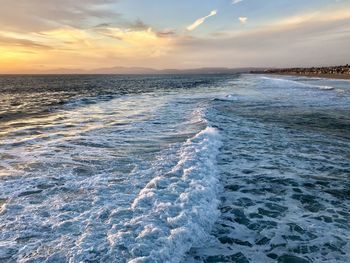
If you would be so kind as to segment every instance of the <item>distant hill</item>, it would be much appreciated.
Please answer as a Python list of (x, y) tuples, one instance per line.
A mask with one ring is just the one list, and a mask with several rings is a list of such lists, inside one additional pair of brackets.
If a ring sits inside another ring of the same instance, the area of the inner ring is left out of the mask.
[(141, 75), (145, 74), (149, 75), (182, 74), (229, 74), (244, 73), (248, 73), (252, 71), (259, 71), (265, 69), (259, 68), (230, 68), (220, 67), (206, 68), (184, 69), (167, 69), (159, 70), (150, 68), (136, 67), (113, 67), (109, 68), (100, 68), (92, 70), (70, 69), (62, 68), (51, 70), (42, 71), (38, 71), (22, 72), (22, 74), (126, 74)]

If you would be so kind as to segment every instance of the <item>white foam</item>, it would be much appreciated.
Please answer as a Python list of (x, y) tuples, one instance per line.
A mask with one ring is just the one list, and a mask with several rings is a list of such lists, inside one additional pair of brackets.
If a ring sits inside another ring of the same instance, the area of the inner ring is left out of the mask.
[[(106, 262), (124, 262), (129, 259), (138, 261), (143, 257), (155, 258), (155, 252), (162, 258), (181, 258), (189, 248), (207, 237), (211, 226), (217, 215), (216, 204), (217, 178), (215, 159), (220, 142), (217, 131), (212, 128), (206, 128), (188, 141), (184, 139), (206, 126), (203, 109), (191, 96), (191, 103), (182, 103), (183, 97), (139, 95), (78, 107), (69, 107), (55, 114), (63, 117), (56, 123), (47, 122), (46, 139), (31, 138), (31, 142), (11, 146), (17, 141), (29, 135), (9, 132), (1, 154), (0, 169), (11, 175), (0, 183), (0, 240), (7, 244), (0, 243), (0, 260), (41, 262), (48, 259), (54, 262), (84, 262), (88, 260)], [(65, 135), (57, 138), (52, 133), (59, 133)], [(174, 248), (177, 252), (176, 257), (171, 253)], [(45, 125), (40, 123), (31, 125)]]
[(314, 85), (316, 84), (305, 83), (293, 80), (287, 79), (278, 78), (274, 78), (263, 76), (265, 77), (261, 77), (261, 79), (266, 80), (273, 82), (277, 84), (283, 84), (284, 87), (302, 87), (317, 88), (323, 90), (334, 90), (334, 87), (325, 85)]
[[(179, 262), (191, 247), (196, 246), (209, 239), (210, 230), (218, 215), (217, 207), (218, 177), (216, 166), (216, 158), (220, 145), (220, 139), (217, 129), (208, 127), (185, 143), (179, 152), (180, 156), (178, 163), (168, 173), (153, 179), (142, 189), (131, 205), (134, 217), (123, 225), (122, 231), (116, 227), (117, 231), (109, 234), (109, 239), (113, 248), (123, 245), (127, 247), (131, 254), (131, 262)], [(125, 229), (133, 229), (126, 234)]]

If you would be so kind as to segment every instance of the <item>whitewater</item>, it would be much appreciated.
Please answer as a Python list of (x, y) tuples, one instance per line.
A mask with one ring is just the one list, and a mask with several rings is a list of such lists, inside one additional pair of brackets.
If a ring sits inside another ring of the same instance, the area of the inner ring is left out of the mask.
[(298, 77), (255, 75), (240, 75), (117, 76), (0, 76), (0, 238), (0, 262), (194, 262), (350, 262), (350, 85), (348, 81)]

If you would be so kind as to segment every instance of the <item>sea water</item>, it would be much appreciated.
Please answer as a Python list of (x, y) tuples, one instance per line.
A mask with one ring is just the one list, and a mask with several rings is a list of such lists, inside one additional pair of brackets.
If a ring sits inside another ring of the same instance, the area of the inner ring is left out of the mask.
[(350, 81), (310, 78), (255, 75), (105, 76), (0, 76), (0, 262), (350, 262)]

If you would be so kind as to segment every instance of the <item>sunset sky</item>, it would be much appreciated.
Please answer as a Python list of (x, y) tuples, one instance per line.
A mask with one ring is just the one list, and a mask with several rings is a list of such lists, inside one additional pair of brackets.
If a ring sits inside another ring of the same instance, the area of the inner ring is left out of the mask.
[(346, 64), (350, 62), (350, 0), (159, 0), (87, 0), (83, 1), (63, 0), (0, 0), (0, 73), (17, 73), (48, 70), (57, 68), (78, 69), (90, 69), (120, 66), (128, 67), (175, 68), (220, 67), (272, 66), (278, 67)]

